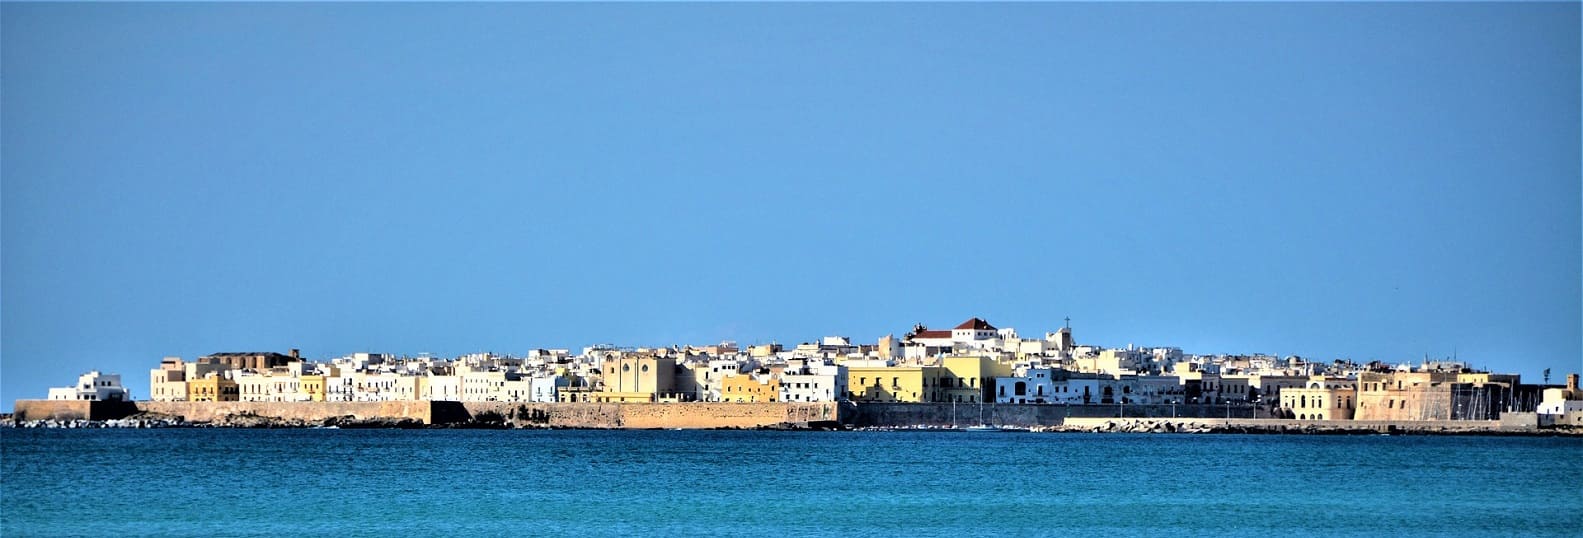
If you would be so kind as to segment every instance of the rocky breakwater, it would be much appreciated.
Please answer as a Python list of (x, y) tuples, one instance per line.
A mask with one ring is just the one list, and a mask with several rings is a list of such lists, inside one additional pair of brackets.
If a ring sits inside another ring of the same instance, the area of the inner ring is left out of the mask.
[(1285, 419), (1228, 419), (1156, 418), (1122, 419), (1070, 418), (1060, 425), (1044, 428), (1042, 431), (1108, 433), (1204, 433), (1356, 435), (1397, 434), (1420, 435), (1578, 435), (1573, 432), (1555, 428), (1511, 427), (1492, 421), (1304, 421)]
[(196, 427), (259, 428), (386, 428), (413, 429), (424, 428), (425, 424), (419, 420), (411, 418), (358, 418), (351, 415), (326, 417), (322, 419), (312, 420), (297, 418), (285, 418), (265, 416), (243, 413), (222, 415), (211, 422), (191, 424)]
[(1061, 425), (1049, 428), (1045, 431), (1101, 433), (1228, 433), (1251, 434), (1377, 434), (1382, 432), (1376, 426), (1352, 425), (1341, 423), (1294, 423), (1270, 421), (1240, 420), (1123, 419), (1073, 420)]
[(1039, 431), (1070, 432), (1101, 433), (1215, 433), (1219, 430), (1214, 426), (1192, 423), (1182, 423), (1171, 421), (1158, 421), (1134, 419), (1115, 419), (1100, 422), (1073, 424), (1066, 424), (1039, 429)]
[(156, 413), (143, 413), (123, 418), (105, 420), (63, 419), (19, 420), (11, 417), (0, 421), (0, 427), (70, 429), (119, 428), (357, 428), (395, 428), (408, 429), (425, 427), (421, 420), (409, 418), (387, 418), (361, 419), (351, 415), (330, 417), (318, 420), (270, 417), (244, 413), (224, 415), (205, 421), (190, 421), (183, 417)]
[(191, 426), (179, 417), (171, 418), (130, 418), (101, 420), (74, 419), (66, 420), (52, 419), (30, 420), (7, 420), (0, 423), (0, 427), (26, 428), (67, 429), (122, 428), (157, 428), (184, 427)]

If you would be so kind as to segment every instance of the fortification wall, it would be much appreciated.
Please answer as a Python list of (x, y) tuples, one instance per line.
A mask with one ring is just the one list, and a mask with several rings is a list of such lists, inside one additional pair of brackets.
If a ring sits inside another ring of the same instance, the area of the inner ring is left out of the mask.
[(464, 402), (459, 404), (468, 419), (479, 421), (505, 420), (519, 427), (615, 428), (643, 429), (648, 428), (744, 428), (782, 426), (806, 426), (811, 423), (839, 421), (839, 409), (834, 403), (610, 403), (540, 403)]
[(855, 426), (898, 427), (915, 426), (948, 427), (954, 425), (965, 427), (980, 424), (981, 418), (984, 423), (1024, 427), (1061, 425), (1068, 417), (1114, 418), (1119, 417), (1188, 417), (1227, 418), (1252, 418), (1256, 410), (1248, 407), (1204, 405), (1070, 405), (996, 404), (992, 405), (960, 404), (939, 403), (858, 403), (848, 421)]
[(1060, 429), (1074, 431), (1162, 431), (1161, 426), (1170, 425), (1169, 431), (1190, 431), (1194, 430), (1309, 433), (1338, 432), (1419, 433), (1525, 433), (1537, 431), (1537, 424), (1519, 423), (1505, 423), (1501, 421), (1445, 420), (1401, 421), (1371, 420), (1328, 420), (1189, 418), (1131, 418), (1074, 417), (1066, 419)]
[(733, 427), (745, 428), (784, 425), (806, 425), (811, 422), (829, 421), (834, 423), (839, 418), (836, 404), (792, 403), (681, 403), (677, 404), (629, 404), (621, 407), (621, 425), (628, 428), (700, 428)]
[(1442, 390), (1413, 389), (1374, 391), (1361, 391), (1358, 395), (1358, 405), (1353, 418), (1359, 420), (1400, 421), (1416, 421), (1447, 420), (1451, 419), (1452, 395), (1451, 388), (1447, 387)]
[(136, 403), (137, 409), (142, 412), (185, 417), (188, 422), (211, 422), (228, 415), (244, 415), (310, 422), (321, 421), (328, 418), (350, 416), (360, 420), (391, 419), (411, 418), (427, 424), (432, 423), (430, 401), (348, 402), (164, 402), (146, 401)]
[(13, 410), (13, 417), (18, 420), (106, 420), (123, 418), (137, 411), (133, 402), (72, 400), (15, 400)]
[(808, 425), (821, 422), (834, 423), (840, 419), (840, 407), (834, 403), (540, 403), (404, 401), (370, 402), (112, 402), (17, 400), (14, 413), (18, 420), (117, 419), (139, 412), (181, 417), (189, 422), (209, 423), (222, 421), (227, 416), (252, 416), (287, 421), (320, 422), (330, 418), (350, 416), (359, 420), (415, 419), (425, 424), (457, 424), (462, 423), (511, 424), (520, 427), (605, 428), (742, 428)]

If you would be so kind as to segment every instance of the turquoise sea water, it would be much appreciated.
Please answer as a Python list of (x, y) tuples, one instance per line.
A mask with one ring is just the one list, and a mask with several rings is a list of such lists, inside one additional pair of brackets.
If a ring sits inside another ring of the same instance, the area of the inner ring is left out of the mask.
[(0, 533), (5, 536), (130, 535), (241, 536), (625, 535), (874, 536), (1459, 535), (1583, 536), (1583, 440), (1559, 438), (1062, 434), (898, 432), (317, 430), (28, 430), (0, 429)]

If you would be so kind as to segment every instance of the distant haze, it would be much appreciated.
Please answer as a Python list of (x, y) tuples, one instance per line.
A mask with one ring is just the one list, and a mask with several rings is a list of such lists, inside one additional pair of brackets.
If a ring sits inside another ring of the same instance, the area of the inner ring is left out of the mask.
[(438, 355), (560, 347), (812, 340), (833, 333), (868, 342), (920, 322), (943, 328), (975, 316), (1037, 336), (1070, 318), (1079, 344), (1178, 346), (1191, 353), (1252, 352), (1395, 362), (1452, 357), (1538, 382), (1540, 370), (1583, 371), (1583, 176), (1580, 171), (1579, 3), (1533, 4), (594, 4), (0, 4), (0, 401), (39, 397), (92, 368), (121, 374), (139, 399), (160, 356), (297, 348), (317, 360), (357, 351)]

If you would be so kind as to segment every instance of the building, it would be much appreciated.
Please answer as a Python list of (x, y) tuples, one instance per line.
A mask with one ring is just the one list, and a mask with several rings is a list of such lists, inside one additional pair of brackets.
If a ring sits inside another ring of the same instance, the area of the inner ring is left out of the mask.
[(1278, 408), (1282, 390), (1289, 388), (1301, 388), (1306, 386), (1308, 378), (1303, 376), (1247, 374), (1245, 378), (1248, 385), (1248, 400), (1254, 403)]
[(846, 367), (840, 365), (817, 362), (804, 364), (794, 369), (789, 369), (780, 376), (781, 401), (798, 402), (837, 401), (843, 398), (848, 385)]
[(1543, 396), (1537, 410), (1538, 414), (1546, 416), (1548, 423), (1561, 425), (1578, 426), (1583, 427), (1583, 392), (1579, 388), (1579, 377), (1577, 373), (1568, 374), (1565, 388), (1550, 387), (1543, 389)]
[(462, 392), (461, 379), (455, 375), (431, 375), (426, 377), (420, 385), (419, 395), (421, 399), (435, 401), (462, 401)]
[(321, 402), (326, 401), (325, 384), (325, 376), (316, 374), (303, 375), (299, 379), (299, 389), (303, 396), (303, 401), (308, 401)]
[(238, 394), (238, 401), (249, 402), (259, 402), (278, 401), (273, 398), (270, 388), (269, 376), (252, 374), (239, 375), (235, 378)]
[(214, 373), (210, 373), (199, 379), (192, 379), (188, 381), (188, 401), (208, 401), (212, 402), (221, 401), (240, 401), (240, 393), (238, 383), (231, 379)]
[(781, 385), (780, 379), (776, 376), (767, 374), (740, 374), (733, 376), (728, 376), (722, 379), (722, 401), (739, 403), (772, 402), (780, 401)]
[(1076, 371), (1116, 376), (1136, 373), (1140, 364), (1140, 354), (1132, 350), (1122, 349), (1106, 349), (1093, 356), (1080, 357), (1074, 358), (1073, 363)]
[(507, 399), (505, 393), (506, 373), (502, 371), (476, 370), (460, 368), (457, 375), (460, 379), (461, 401), (503, 401)]
[(974, 317), (951, 329), (951, 340), (963, 343), (990, 340), (998, 338), (998, 330), (986, 321), (979, 318)]
[(1311, 376), (1307, 385), (1300, 388), (1287, 388), (1282, 391), (1280, 397), (1279, 414), (1285, 418), (1304, 420), (1350, 420), (1354, 418), (1355, 410), (1355, 400), (1358, 394), (1356, 382), (1342, 378), (1327, 378), (1323, 376)]
[(848, 361), (847, 366), (847, 398), (853, 401), (868, 402), (910, 402), (941, 401), (940, 368), (928, 366), (874, 366), (868, 365), (854, 366), (854, 361)]
[(154, 401), (186, 401), (188, 397), (186, 378), (187, 364), (178, 357), (165, 357), (161, 362), (160, 367), (150, 371), (150, 399)]
[(122, 401), (130, 400), (130, 396), (121, 383), (120, 374), (103, 374), (95, 370), (79, 376), (76, 384), (69, 387), (57, 387), (48, 389), (47, 399), (52, 400)]
[(556, 375), (545, 377), (535, 377), (530, 380), (530, 402), (553, 403), (558, 401), (559, 392), (570, 385), (570, 380), (567, 376)]
[(1056, 382), (1056, 370), (1049, 368), (1027, 368), (1018, 376), (997, 377), (994, 383), (995, 396), (993, 401), (1000, 403), (1029, 404), (1041, 404), (1058, 403), (1059, 390), (1064, 384), (1058, 386)]
[[(938, 397), (928, 401), (975, 403), (994, 399), (996, 392), (994, 385), (997, 377), (1010, 376), (1012, 372), (1009, 366), (987, 357), (977, 356), (949, 356), (942, 359), (939, 381), (940, 389)], [(981, 324), (974, 327), (985, 327), (989, 325), (975, 318), (968, 323), (977, 322)], [(966, 334), (965, 330), (959, 328), (952, 331)]]
[(675, 383), (676, 359), (672, 357), (662, 357), (651, 354), (637, 353), (610, 357), (601, 362), (603, 386), (601, 390), (592, 395), (594, 401), (611, 403), (654, 402), (664, 398), (676, 398)]
[(919, 323), (903, 338), (903, 357), (911, 359), (930, 357), (952, 352), (959, 347), (973, 349), (987, 347), (999, 340), (999, 332), (994, 326), (979, 318), (973, 317), (949, 330), (931, 330)]
[(1451, 420), (1452, 386), (1456, 384), (1457, 374), (1449, 372), (1422, 372), (1394, 371), (1390, 372), (1361, 372), (1356, 382), (1357, 400), (1354, 416), (1356, 420)]
[(300, 355), (297, 349), (293, 349), (286, 355), (273, 352), (227, 352), (211, 354), (200, 358), (200, 362), (211, 362), (223, 365), (228, 369), (248, 369), (256, 371), (263, 371), (278, 367), (283, 367), (295, 360), (300, 360)]

